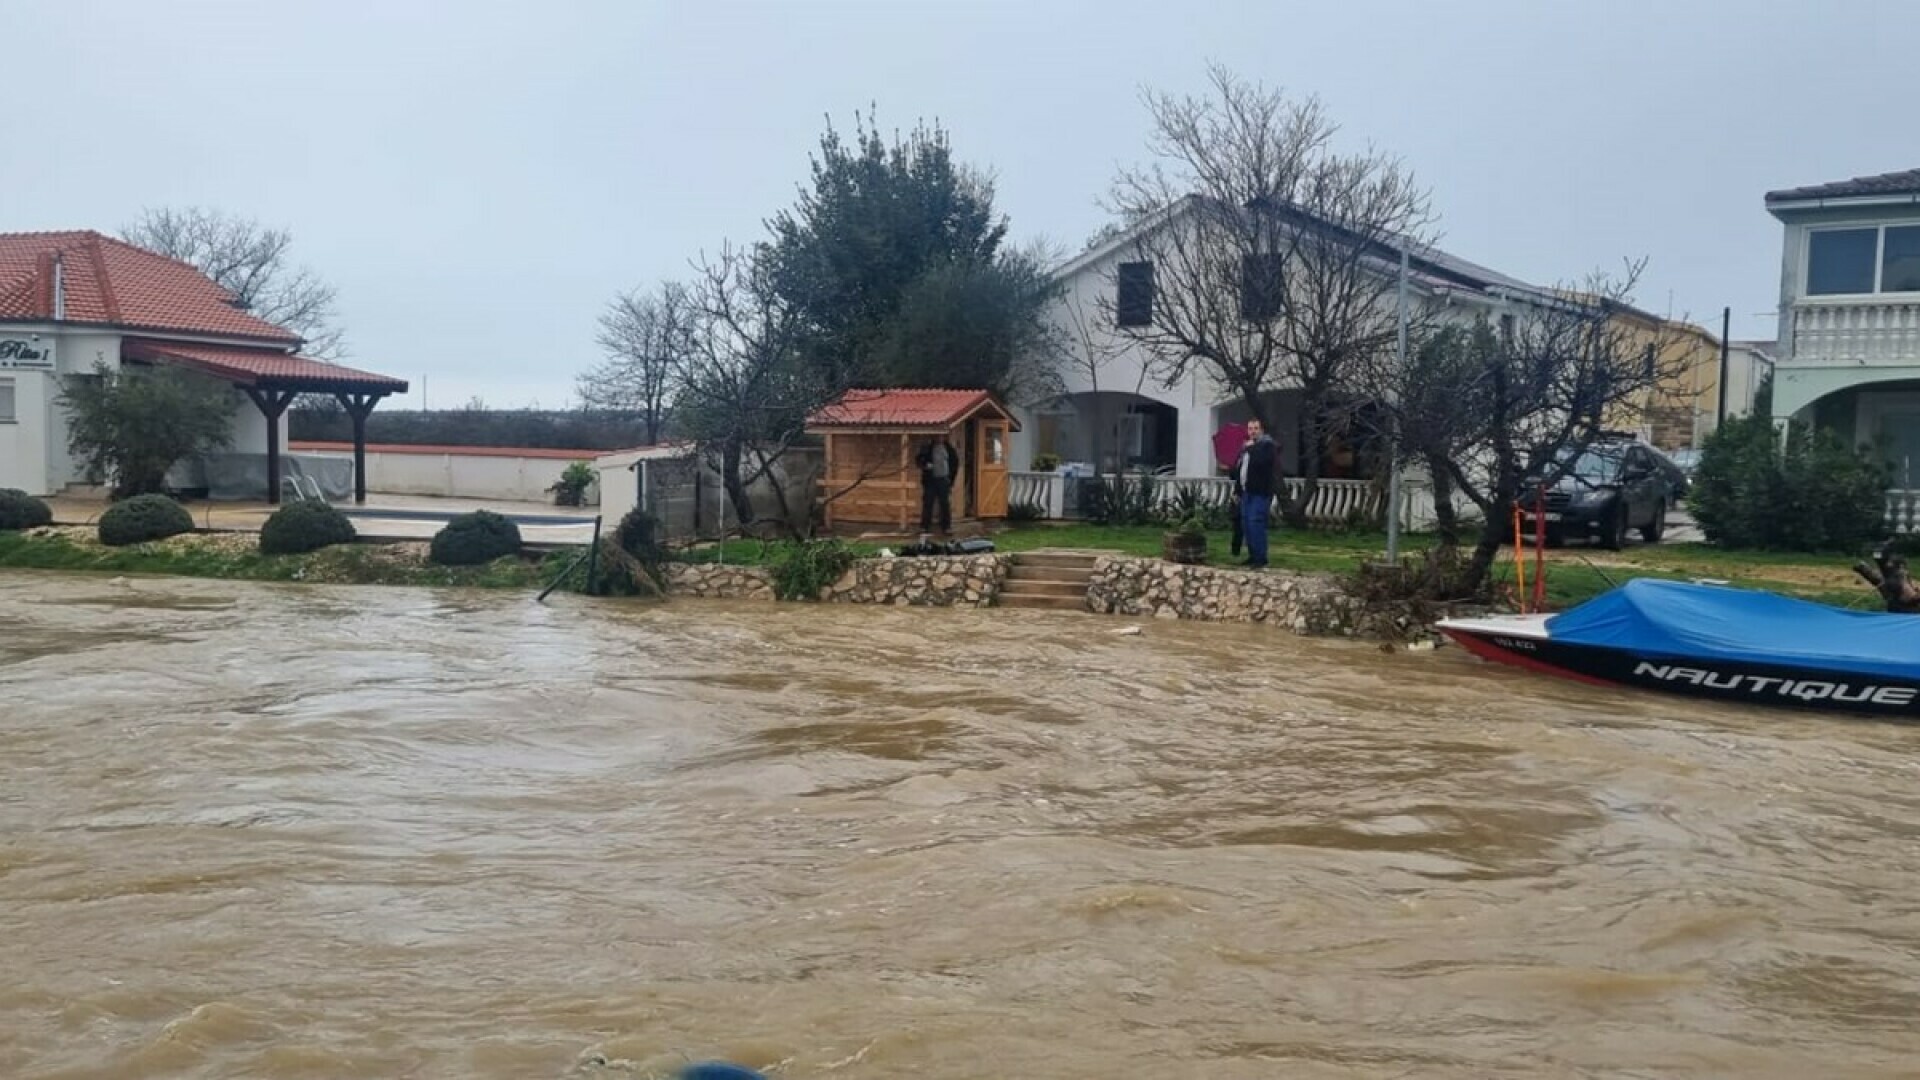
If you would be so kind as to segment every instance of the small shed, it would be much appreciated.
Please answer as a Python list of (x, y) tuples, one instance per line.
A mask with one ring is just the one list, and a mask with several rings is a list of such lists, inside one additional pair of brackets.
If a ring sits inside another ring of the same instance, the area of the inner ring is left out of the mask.
[(1008, 435), (1020, 427), (1008, 409), (988, 391), (956, 389), (855, 389), (809, 417), (808, 432), (825, 438), (825, 464), (821, 487), (828, 527), (839, 523), (896, 526), (904, 531), (919, 524), (921, 488), (916, 458), (920, 448), (942, 433), (959, 452), (961, 466), (950, 498), (955, 521), (1004, 519), (1008, 511)]

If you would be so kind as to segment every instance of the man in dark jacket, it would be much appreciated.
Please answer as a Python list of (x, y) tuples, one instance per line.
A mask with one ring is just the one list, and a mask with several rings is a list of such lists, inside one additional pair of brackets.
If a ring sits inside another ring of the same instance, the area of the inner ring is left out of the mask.
[(1241, 506), (1248, 557), (1244, 565), (1261, 570), (1268, 565), (1268, 528), (1273, 500), (1279, 489), (1278, 446), (1265, 432), (1261, 420), (1255, 419), (1249, 422), (1247, 430), (1248, 442), (1235, 465), (1235, 476), (1242, 493)]
[(946, 434), (942, 433), (921, 448), (916, 458), (920, 471), (922, 502), (920, 529), (923, 534), (931, 532), (935, 508), (937, 507), (941, 533), (951, 533), (951, 491), (960, 467), (959, 453), (950, 443)]

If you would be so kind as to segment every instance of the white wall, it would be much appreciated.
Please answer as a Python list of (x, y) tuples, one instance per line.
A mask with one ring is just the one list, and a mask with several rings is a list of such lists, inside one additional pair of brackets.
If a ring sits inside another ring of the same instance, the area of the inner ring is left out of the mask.
[[(61, 334), (57, 361), (61, 374), (89, 375), (93, 373), (97, 363), (103, 363), (111, 370), (118, 371), (121, 342), (120, 335), (109, 333), (79, 333), (68, 331)], [(47, 414), (47, 477), (50, 490), (58, 491), (71, 483), (86, 482), (84, 463), (73, 456), (68, 449), (69, 426), (65, 411), (50, 400)], [(57, 394), (59, 387), (53, 387), (49, 394)]]
[[(1169, 388), (1157, 379), (1151, 350), (1125, 335), (1103, 329), (1102, 300), (1112, 301), (1115, 267), (1138, 256), (1133, 248), (1126, 245), (1077, 269), (1063, 281), (1064, 291), (1051, 310), (1051, 321), (1065, 335), (1072, 358), (1060, 370), (1066, 393), (1137, 394), (1180, 410), (1176, 470), (1182, 476), (1208, 476), (1216, 472), (1211, 437), (1224, 420), (1244, 420), (1248, 410), (1211, 375), (1196, 367)], [(1439, 316), (1443, 321), (1469, 323), (1483, 313), (1492, 319), (1514, 307), (1507, 301), (1456, 294), (1445, 300)], [(1040, 402), (1023, 402), (1015, 407), (1024, 430), (1010, 443), (1015, 470), (1028, 470), (1035, 450), (1036, 408)], [(1293, 457), (1293, 441), (1288, 436), (1298, 421), (1297, 401), (1286, 406), (1289, 411), (1273, 418), (1281, 427), (1275, 438)], [(1272, 393), (1285, 393), (1290, 380), (1275, 378)], [(1088, 353), (1102, 357), (1096, 371), (1089, 372)], [(1083, 409), (1080, 427), (1097, 420)]]
[[(591, 461), (595, 453), (585, 450), (576, 458), (529, 457), (369, 451), (366, 455), (368, 493), (490, 499), (509, 501), (551, 503), (554, 496), (547, 489), (556, 482), (572, 460)], [(352, 459), (351, 451), (303, 449), (300, 453)], [(596, 498), (596, 488), (589, 487), (587, 497), (590, 504)], [(261, 420), (256, 408), (255, 421)], [(259, 429), (264, 437), (264, 424)]]
[(11, 422), (0, 420), (0, 487), (18, 488), (34, 495), (52, 494), (49, 483), (47, 418), (53, 408), (50, 400), (56, 384), (52, 376), (45, 372), (0, 369), (0, 382), (10, 382), (13, 390), (15, 420)]
[(11, 379), (15, 390), (15, 422), (0, 424), (0, 486), (19, 488), (38, 495), (58, 494), (68, 483), (84, 481), (83, 468), (68, 450), (68, 425), (64, 409), (58, 403), (61, 375), (92, 374), (96, 360), (104, 361), (110, 368), (118, 369), (120, 338), (118, 334), (74, 331), (45, 324), (6, 327), (9, 334), (40, 334), (53, 345), (55, 368), (52, 372), (0, 369), (0, 379)]

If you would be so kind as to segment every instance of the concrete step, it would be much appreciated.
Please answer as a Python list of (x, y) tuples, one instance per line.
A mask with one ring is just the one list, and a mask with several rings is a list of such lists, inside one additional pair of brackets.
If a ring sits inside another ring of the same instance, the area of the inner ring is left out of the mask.
[(1010, 578), (1002, 590), (1012, 590), (1022, 595), (1084, 598), (1089, 588), (1085, 582), (1055, 581)]
[(1015, 591), (1001, 591), (997, 601), (998, 606), (1008, 608), (1043, 609), (1065, 611), (1086, 611), (1085, 595), (1065, 596), (1050, 595)]
[(1018, 553), (1014, 556), (1013, 565), (1017, 567), (1027, 566), (1038, 567), (1049, 567), (1092, 570), (1099, 556), (1091, 553), (1064, 551), (1034, 551)]
[(1040, 566), (1015, 563), (1009, 568), (1008, 580), (1075, 584), (1083, 588), (1091, 581), (1094, 573), (1092, 569), (1058, 566)]

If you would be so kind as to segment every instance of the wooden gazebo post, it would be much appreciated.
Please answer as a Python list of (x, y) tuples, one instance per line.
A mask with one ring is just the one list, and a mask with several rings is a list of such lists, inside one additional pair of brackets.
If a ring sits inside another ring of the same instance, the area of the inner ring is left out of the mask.
[(297, 394), (292, 390), (282, 391), (262, 388), (258, 386), (248, 386), (242, 388), (264, 415), (267, 425), (267, 500), (270, 505), (277, 505), (280, 500), (280, 442), (279, 421)]
[(357, 505), (364, 505), (366, 501), (366, 470), (365, 466), (366, 422), (376, 404), (384, 395), (355, 392), (339, 391), (334, 395), (352, 419), (354, 450), (353, 454), (355, 483), (354, 499)]

